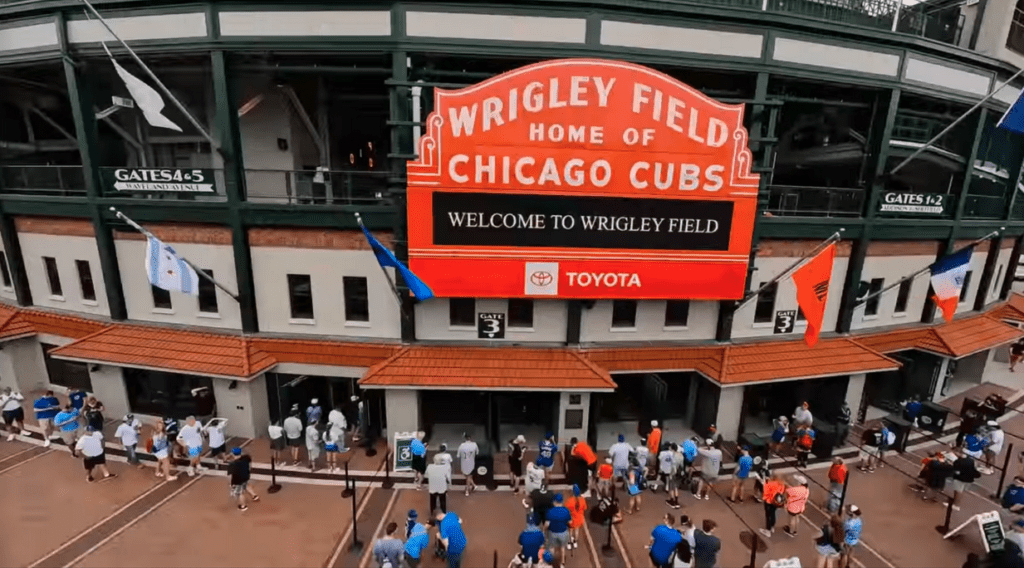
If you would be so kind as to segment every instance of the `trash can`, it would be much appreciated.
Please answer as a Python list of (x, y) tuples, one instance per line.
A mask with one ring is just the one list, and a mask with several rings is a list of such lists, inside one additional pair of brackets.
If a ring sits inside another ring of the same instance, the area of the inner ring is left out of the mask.
[(882, 419), (885, 425), (895, 436), (895, 443), (889, 446), (889, 450), (894, 450), (900, 453), (904, 453), (912, 427), (911, 423), (906, 420), (899, 415), (895, 414), (891, 414)]
[(918, 428), (934, 433), (942, 433), (944, 429), (948, 417), (949, 409), (941, 405), (930, 401), (922, 403), (922, 407), (917, 419)]
[(815, 436), (811, 452), (816, 458), (830, 459), (836, 444), (837, 434), (837, 429), (834, 423), (820, 421), (814, 422)]
[(494, 459), (492, 454), (478, 454), (475, 460), (474, 481), (478, 486), (485, 486), (492, 491), (497, 489), (497, 484), (494, 475)]

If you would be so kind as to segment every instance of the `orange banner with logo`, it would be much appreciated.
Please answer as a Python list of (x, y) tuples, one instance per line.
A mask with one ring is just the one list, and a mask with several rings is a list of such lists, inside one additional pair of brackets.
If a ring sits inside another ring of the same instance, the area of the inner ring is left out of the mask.
[(797, 300), (807, 322), (804, 338), (808, 346), (814, 347), (818, 341), (827, 302), (836, 249), (836, 245), (832, 243), (796, 271), (792, 278), (797, 288)]
[(743, 296), (760, 178), (752, 173), (742, 105), (722, 104), (667, 75), (639, 65), (609, 60), (571, 59), (544, 62), (524, 67), (458, 91), (434, 90), (434, 110), (427, 119), (416, 160), (408, 164), (409, 267), (441, 297), (644, 298), (736, 299)]

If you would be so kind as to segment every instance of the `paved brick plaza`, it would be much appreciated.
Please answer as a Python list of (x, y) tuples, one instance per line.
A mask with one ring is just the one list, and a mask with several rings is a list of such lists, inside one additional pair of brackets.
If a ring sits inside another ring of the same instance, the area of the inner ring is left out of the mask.
[[(259, 475), (253, 484), (263, 500), (243, 513), (236, 510), (221, 471), (168, 483), (154, 477), (152, 467), (138, 470), (111, 456), (111, 468), (119, 478), (87, 485), (80, 460), (73, 460), (62, 445), (42, 449), (39, 440), (0, 442), (0, 509), (6, 512), (0, 531), (0, 567), (269, 566), (309, 566), (358, 567), (374, 566), (368, 550), (352, 550), (352, 501), (341, 498), (342, 480), (309, 479), (300, 482), (291, 477), (292, 468), (282, 470), (283, 491), (274, 495), (266, 495), (267, 479)], [(870, 476), (853, 470), (848, 500), (864, 509), (864, 545), (858, 550), (856, 566), (891, 568), (920, 566), (959, 567), (968, 552), (983, 549), (976, 529), (955, 540), (942, 540), (933, 528), (944, 520), (945, 508), (922, 500), (906, 487), (929, 443), (922, 438), (907, 454), (891, 456), (888, 465)], [(467, 499), (457, 487), (449, 495), (449, 508), (463, 517), (470, 544), (463, 562), (466, 568), (493, 566), (494, 558), (504, 568), (517, 549), (515, 539), (523, 527), (524, 511), (518, 496), (511, 495), (506, 488), (492, 493), (484, 489)], [(412, 489), (405, 474), (394, 475), (395, 488), (381, 489), (382, 472), (376, 472), (387, 452), (369, 458), (362, 450), (352, 456), (352, 468), (368, 476), (357, 490), (358, 538), (369, 546), (389, 519), (402, 524), (410, 507), (426, 515), (428, 492)], [(613, 555), (602, 554), (606, 528), (589, 523), (579, 546), (567, 562), (568, 568), (599, 565), (618, 568), (647, 567), (647, 537), (667, 508), (664, 495), (646, 492), (642, 511), (617, 526), (612, 537)], [(719, 522), (718, 535), (724, 543), (719, 565), (725, 568), (747, 565), (750, 553), (739, 534), (763, 526), (763, 510), (758, 503), (731, 505), (723, 499), (730, 483), (724, 481), (711, 501), (696, 501), (684, 493), (681, 511), (698, 522), (709, 517)], [(778, 531), (765, 552), (758, 553), (758, 568), (771, 558), (799, 556), (805, 568), (817, 560), (811, 540), (826, 517), (813, 506), (808, 509), (796, 539)], [(997, 508), (983, 497), (994, 491), (999, 475), (985, 476), (952, 516), (953, 527), (972, 514)], [(1008, 434), (1024, 433), (1024, 417), (1014, 412), (1003, 425)], [(258, 462), (264, 458), (263, 440), (249, 443)], [(825, 468), (812, 466), (809, 476), (825, 484)], [(812, 501), (820, 506), (825, 492), (812, 483)], [(1023, 442), (1009, 434), (1006, 440), (1020, 450)], [(423, 566), (437, 568), (444, 564), (429, 557)], [(1011, 460), (1011, 475), (1019, 467)]]

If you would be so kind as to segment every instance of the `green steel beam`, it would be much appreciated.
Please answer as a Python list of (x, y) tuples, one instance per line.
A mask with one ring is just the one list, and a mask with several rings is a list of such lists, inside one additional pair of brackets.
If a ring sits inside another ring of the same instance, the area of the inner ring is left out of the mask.
[(245, 178), (236, 99), (229, 76), (225, 52), (217, 50), (211, 53), (212, 71), (216, 104), (216, 137), (220, 144), (221, 154), (224, 164), (225, 189), (227, 197), (227, 220), (232, 232), (232, 243), (242, 327), (244, 332), (255, 333), (259, 331), (251, 253), (248, 237), (248, 231), (240, 206), (245, 199)]
[(1005, 300), (1009, 297), (1015, 277), (1016, 269), (1021, 257), (1022, 249), (1024, 246), (1024, 235), (1016, 236), (1004, 279), (1001, 284), (1000, 299)]
[[(395, 222), (393, 227), (394, 253), (401, 262), (408, 263), (407, 204), (406, 184), (398, 181), (406, 177), (406, 159), (398, 156), (414, 153), (411, 128), (406, 126), (392, 125), (390, 129), (390, 154), (388, 158), (391, 174), (388, 183), (388, 196), (394, 207), (394, 216)], [(411, 342), (416, 340), (414, 301), (405, 282), (396, 271), (395, 280), (402, 304), (401, 333), (403, 341)], [(412, 121), (409, 87), (389, 86), (390, 121)], [(392, 54), (392, 79), (396, 81), (408, 81), (407, 52), (395, 50)], [(396, 10), (392, 12), (393, 24), (397, 23), (400, 29), (404, 29), (404, 12)]]
[(987, 304), (988, 292), (991, 288), (992, 282), (998, 261), (999, 254), (1001, 249), (1002, 239), (998, 238), (990, 240), (990, 247), (986, 257), (986, 261), (979, 282), (978, 290), (974, 300), (974, 304), (973, 309), (977, 311), (983, 310)]
[(9, 271), (16, 296), (16, 300), (19, 306), (32, 306), (33, 302), (25, 265), (20, 245), (19, 236), (14, 224), (13, 216), (7, 213), (0, 203), (0, 237), (2, 241)]

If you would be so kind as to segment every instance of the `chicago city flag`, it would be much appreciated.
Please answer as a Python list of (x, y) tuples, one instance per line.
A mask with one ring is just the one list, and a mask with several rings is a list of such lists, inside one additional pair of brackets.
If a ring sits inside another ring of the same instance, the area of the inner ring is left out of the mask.
[(955, 253), (944, 257), (931, 266), (931, 283), (934, 294), (933, 301), (941, 310), (944, 318), (947, 322), (951, 322), (956, 311), (965, 277), (969, 267), (973, 245)]
[(1024, 89), (1018, 96), (1017, 101), (1009, 108), (999, 121), (998, 126), (1013, 131), (1024, 134)]
[(150, 125), (182, 132), (181, 128), (162, 114), (165, 103), (159, 93), (151, 87), (131, 74), (121, 66), (111, 57), (112, 62), (120, 78), (124, 81), (129, 92)]
[(391, 267), (396, 269), (401, 275), (409, 290), (417, 300), (422, 301), (432, 298), (434, 295), (431, 288), (396, 258), (395, 255), (376, 239), (360, 221), (360, 225), (369, 244), (379, 264), (383, 267)]
[(145, 266), (150, 283), (159, 288), (170, 291), (178, 291), (185, 294), (198, 295), (198, 276), (194, 269), (178, 256), (172, 248), (153, 236), (147, 236), (147, 252)]
[(809, 347), (814, 347), (817, 343), (822, 325), (825, 308), (828, 298), (828, 294), (836, 250), (836, 246), (833, 242), (796, 271), (792, 278), (796, 286), (798, 304), (804, 315), (807, 322), (807, 328), (804, 335), (805, 341)]

